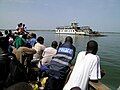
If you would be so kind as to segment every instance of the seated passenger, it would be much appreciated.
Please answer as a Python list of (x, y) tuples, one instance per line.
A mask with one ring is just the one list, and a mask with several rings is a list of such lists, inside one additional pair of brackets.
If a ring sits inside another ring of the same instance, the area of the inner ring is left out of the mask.
[(74, 87), (78, 87), (82, 90), (88, 90), (88, 81), (91, 80), (97, 82), (100, 78), (101, 80), (100, 65), (100, 59), (98, 55), (96, 55), (96, 54), (98, 50), (98, 45), (96, 41), (91, 40), (91, 41), (88, 42), (87, 45), (86, 51), (83, 51), (78, 54), (75, 65), (68, 81), (63, 89), (64, 90), (72, 90), (70, 89)]
[[(17, 49), (14, 49), (13, 52), (16, 56), (17, 60), (21, 61), (19, 62), (23, 64), (24, 64), (24, 61), (23, 56), (28, 54), (29, 56), (31, 54), (33, 58), (33, 54), (37, 53), (36, 52), (36, 50), (31, 48), (28, 48), (30, 47), (26, 44), (27, 45), (22, 46)], [(31, 60), (32, 60), (32, 59), (31, 58)]]
[(58, 43), (55, 41), (53, 41), (51, 45), (51, 47), (44, 48), (46, 49), (44, 50), (42, 55), (43, 57), (41, 61), (42, 61), (42, 65), (46, 65), (49, 64), (52, 58), (56, 53), (57, 52), (56, 47), (57, 49)]
[(75, 50), (76, 50), (74, 46), (73, 45), (73, 41), (72, 37), (68, 36), (67, 36), (64, 43), (60, 45), (55, 56), (53, 57), (49, 65), (48, 66), (48, 72), (49, 76), (45, 86), (45, 90), (62, 90), (63, 86), (64, 86), (65, 80), (70, 69), (70, 67), (69, 67), (71, 62), (73, 59), (75, 55)]
[(43, 58), (42, 55), (43, 52), (46, 47), (45, 46), (44, 44), (43, 46), (44, 42), (44, 38), (40, 36), (40, 37), (37, 38), (37, 43), (33, 46), (35, 47), (31, 47), (36, 50), (36, 54), (33, 55), (33, 61), (37, 61), (38, 62)]

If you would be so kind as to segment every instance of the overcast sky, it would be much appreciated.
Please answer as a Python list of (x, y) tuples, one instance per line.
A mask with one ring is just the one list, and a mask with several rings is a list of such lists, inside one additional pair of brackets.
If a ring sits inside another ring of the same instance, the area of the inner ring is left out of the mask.
[(75, 21), (79, 23), (80, 26), (88, 25), (89, 26), (94, 30), (97, 31), (111, 31), (120, 32), (120, 0), (0, 0), (0, 28), (9, 29), (15, 29), (17, 25), (17, 24), (21, 22), (26, 24), (29, 29), (53, 29), (59, 26), (69, 25), (71, 21), (72, 22)]

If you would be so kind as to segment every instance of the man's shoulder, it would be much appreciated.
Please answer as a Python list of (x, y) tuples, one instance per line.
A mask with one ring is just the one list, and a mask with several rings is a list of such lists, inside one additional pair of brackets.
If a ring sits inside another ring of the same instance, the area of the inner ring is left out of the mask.
[(88, 54), (89, 57), (97, 59), (98, 58), (100, 57), (98, 55), (90, 54), (92, 53)]
[(74, 48), (76, 47), (72, 44), (68, 43), (63, 43), (63, 44), (59, 46), (61, 47), (70, 47)]
[(86, 51), (81, 51), (77, 54), (80, 55), (84, 54), (85, 56)]
[(49, 50), (47, 51), (52, 50), (57, 50), (55, 48), (51, 47), (46, 47), (45, 50)]
[(87, 57), (88, 59), (92, 59), (90, 60), (94, 62), (99, 62), (100, 60), (99, 56), (97, 55), (92, 54), (88, 54)]

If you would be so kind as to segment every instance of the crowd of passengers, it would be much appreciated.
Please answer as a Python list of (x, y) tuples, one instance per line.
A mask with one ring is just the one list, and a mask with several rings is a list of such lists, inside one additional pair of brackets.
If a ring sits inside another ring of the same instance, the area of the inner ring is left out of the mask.
[[(79, 53), (77, 59), (81, 59), (82, 56), (83, 57), (86, 59), (86, 60), (91, 58), (92, 59), (87, 66), (89, 66), (91, 63), (91, 67), (85, 67), (88, 69), (85, 71), (90, 73), (85, 74), (88, 75), (85, 79), (86, 84), (82, 85), (83, 86), (78, 85), (79, 81), (78, 82), (76, 78), (74, 83), (73, 77), (79, 78), (81, 76), (75, 76), (78, 74), (76, 72), (73, 68), (73, 74), (75, 71), (76, 75), (75, 73), (72, 78), (72, 75), (70, 78), (73, 82), (72, 84), (69, 80), (67, 81), (69, 82), (65, 85), (66, 81), (66, 77), (68, 79), (69, 71), (70, 73), (71, 67), (71, 63), (73, 59), (75, 56), (76, 49), (73, 44), (73, 40), (72, 37), (68, 36), (65, 39), (64, 43), (59, 43), (56, 41), (52, 41), (50, 47), (46, 47), (46, 45), (44, 45), (44, 37), (40, 36), (37, 37), (35, 33), (31, 33), (26, 31), (25, 29), (25, 25), (21, 23), (17, 26), (16, 32), (12, 33), (12, 31), (10, 30), (5, 30), (5, 33), (0, 32), (0, 47), (2, 51), (1, 55), (4, 55), (5, 54), (14, 56), (15, 60), (19, 61), (16, 63), (19, 63), (24, 66), (26, 77), (26, 79), (23, 79), (23, 78), (20, 74), (16, 77), (18, 78), (17, 81), (12, 82), (10, 85), (6, 86), (6, 80), (8, 77), (11, 69), (9, 69), (10, 67), (10, 60), (9, 63), (5, 62), (3, 63), (8, 63), (4, 66), (2, 66), (1, 61), (2, 60), (4, 59), (0, 57), (0, 70), (2, 70), (1, 68), (3, 68), (8, 69), (6, 73), (4, 69), (4, 71), (0, 73), (0, 90), (7, 89), (5, 90), (10, 90), (6, 88), (10, 88), (18, 88), (19, 86), (19, 90), (23, 90), (25, 89), (20, 89), (20, 82), (24, 82), (26, 84), (35, 83), (34, 86), (30, 85), (28, 90), (54, 90), (82, 90), (87, 90), (84, 88), (87, 88), (87, 81), (90, 79), (94, 81), (95, 79), (95, 81), (101, 78), (100, 67), (99, 61), (99, 57), (97, 56), (98, 57), (95, 56), (97, 52), (98, 46), (97, 42), (93, 41), (93, 40), (88, 43), (87, 46), (86, 52), (84, 52), (80, 58), (80, 56)], [(77, 66), (76, 65), (77, 69), (75, 69), (79, 71), (79, 67)], [(25, 87), (24, 85), (22, 86), (21, 84), (21, 87)], [(83, 69), (82, 66), (81, 64), (81, 69)], [(6, 57), (4, 57), (7, 59), (10, 59)], [(83, 73), (83, 70), (80, 72)], [(85, 58), (84, 56), (85, 56), (87, 57)], [(83, 64), (87, 62), (82, 63)], [(90, 70), (90, 71), (86, 71), (88, 70)], [(19, 84), (19, 85), (15, 85), (18, 84)]]
[[(23, 65), (24, 65), (25, 68), (28, 75), (27, 76), (27, 82), (31, 82), (35, 81), (39, 82), (41, 78), (42, 78), (48, 74), (42, 74), (42, 72), (47, 71), (47, 65), (51, 62), (53, 55), (54, 57), (57, 52), (58, 44), (58, 42), (56, 41), (52, 41), (50, 47), (46, 47), (44, 44), (44, 38), (42, 36), (38, 36), (38, 38), (35, 33), (30, 33), (23, 31), (21, 33), (19, 29), (18, 31), (19, 28), (20, 30), (20, 26), (15, 33), (11, 33), (13, 32), (10, 30), (5, 30), (4, 33), (0, 32), (0, 36), (2, 37), (1, 39), (5, 38), (8, 39), (8, 46), (5, 41), (5, 44), (2, 42), (4, 45), (2, 46), (6, 46), (5, 49), (9, 49), (4, 52), (7, 53), (11, 53), (15, 55), (16, 56), (16, 60), (17, 60)], [(35, 70), (33, 69), (37, 69), (37, 71)], [(59, 46), (61, 44), (60, 42)], [(18, 80), (17, 84), (19, 82)], [(41, 68), (42, 65), (42, 70)], [(20, 77), (22, 76), (17, 76)], [(20, 79), (22, 79), (21, 77)], [(13, 84), (15, 84), (14, 82)], [(41, 84), (40, 85), (41, 87)]]

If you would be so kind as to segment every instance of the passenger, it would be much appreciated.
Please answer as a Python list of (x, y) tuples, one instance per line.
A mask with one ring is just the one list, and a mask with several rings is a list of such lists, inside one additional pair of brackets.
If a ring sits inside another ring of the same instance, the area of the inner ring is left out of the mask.
[(3, 36), (2, 32), (0, 30), (0, 36)]
[(12, 30), (9, 30), (8, 36), (14, 39), (15, 39), (14, 33), (12, 33)]
[(49, 76), (45, 86), (45, 90), (62, 90), (65, 82), (66, 77), (70, 69), (70, 67), (69, 67), (71, 62), (73, 59), (74, 58), (76, 49), (75, 48), (72, 44), (73, 43), (73, 39), (69, 36), (67, 38), (66, 36), (65, 42), (59, 46), (58, 51), (57, 49), (57, 54), (53, 57), (49, 65), (48, 66), (48, 72)]
[(37, 38), (37, 42), (34, 47), (31, 47), (37, 51), (35, 55), (34, 53), (33, 60), (33, 61), (37, 61), (38, 62), (43, 58), (42, 55), (43, 52), (46, 47), (45, 46), (44, 44), (43, 46), (44, 42), (44, 38), (40, 36), (40, 37)]
[(23, 30), (22, 27), (22, 23), (18, 24), (17, 30), (19, 35), (21, 35)]
[(11, 70), (10, 66), (11, 60), (16, 59), (15, 55), (13, 53), (9, 53), (8, 50), (9, 44), (9, 40), (8, 42), (9, 38), (7, 37), (0, 37), (0, 49), (2, 50), (0, 56), (0, 90), (3, 90), (3, 87), (7, 86), (6, 85), (6, 80), (9, 76), (10, 68)]
[(42, 61), (42, 65), (46, 65), (49, 64), (53, 56), (56, 54), (57, 50), (56, 49), (58, 45), (57, 41), (53, 41), (51, 45), (51, 47), (44, 48), (46, 49), (44, 50), (42, 55), (43, 57), (41, 61)]
[(37, 41), (36, 38), (36, 34), (35, 33), (31, 33), (30, 36), (31, 37), (29, 41), (28, 40), (28, 44), (29, 42), (32, 47), (36, 44)]
[(25, 36), (19, 35), (17, 36), (16, 36), (14, 44), (15, 48), (17, 48), (17, 49), (22, 46), (26, 45), (26, 41), (24, 37)]
[[(36, 50), (32, 48), (29, 47), (29, 45), (24, 45), (18, 48), (19, 49), (14, 49), (13, 52), (16, 56), (18, 58), (16, 59), (20, 61), (20, 63), (24, 64), (24, 60), (23, 56), (27, 55), (31, 55), (35, 54), (36, 52)], [(31, 60), (32, 60), (32, 56), (33, 57), (32, 55)], [(25, 56), (25, 58), (26, 58), (26, 57)]]
[(28, 33), (27, 30), (27, 28), (25, 24), (23, 24), (23, 27), (24, 33)]
[(96, 54), (98, 50), (98, 45), (96, 41), (92, 40), (88, 42), (87, 45), (86, 51), (83, 51), (78, 54), (75, 65), (68, 81), (64, 87), (63, 90), (69, 90), (74, 87), (78, 87), (82, 89), (80, 90), (88, 90), (88, 81), (90, 80), (96, 82), (98, 82), (99, 79), (101, 79), (100, 66), (100, 59), (98, 55), (96, 55)]
[(10, 61), (8, 57), (6, 57), (6, 54), (8, 54), (8, 48), (9, 44), (7, 39), (4, 37), (0, 37), (0, 49), (2, 50), (0, 56), (0, 90), (3, 90), (4, 84), (7, 77), (9, 73), (9, 67)]
[(4, 33), (5, 36), (9, 35), (8, 34), (8, 30), (5, 30)]
[(9, 37), (9, 48), (8, 49), (9, 53), (12, 53), (13, 49), (15, 49), (14, 45), (13, 44), (14, 41), (12, 37)]

